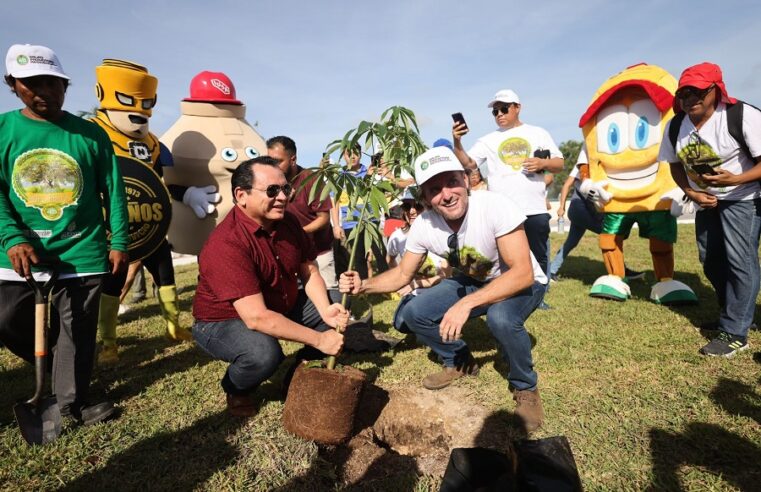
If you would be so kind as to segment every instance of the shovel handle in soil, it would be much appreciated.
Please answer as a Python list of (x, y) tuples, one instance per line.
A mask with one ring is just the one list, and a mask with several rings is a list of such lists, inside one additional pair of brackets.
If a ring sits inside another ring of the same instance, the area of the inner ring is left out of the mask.
[(47, 326), (48, 304), (49, 296), (58, 277), (58, 273), (54, 270), (50, 270), (50, 278), (43, 283), (39, 283), (32, 277), (27, 277), (26, 280), (34, 292), (35, 296), (35, 360), (36, 388), (34, 396), (25, 403), (33, 405), (37, 405), (44, 390), (45, 377), (46, 373), (47, 345)]

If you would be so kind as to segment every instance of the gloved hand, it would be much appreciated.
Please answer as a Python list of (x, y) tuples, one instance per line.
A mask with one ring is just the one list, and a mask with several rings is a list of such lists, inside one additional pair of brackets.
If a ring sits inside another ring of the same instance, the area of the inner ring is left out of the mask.
[(696, 203), (690, 199), (678, 186), (660, 197), (660, 200), (671, 200), (670, 212), (673, 217), (678, 217), (684, 214), (694, 214), (696, 211)]
[(218, 203), (221, 198), (220, 194), (216, 192), (217, 188), (213, 185), (209, 185), (202, 187), (189, 187), (183, 195), (183, 203), (191, 208), (195, 214), (199, 219), (203, 219), (208, 215), (214, 212), (216, 208), (214, 204)]
[(608, 183), (606, 180), (596, 182), (589, 179), (584, 179), (579, 187), (579, 190), (585, 198), (593, 202), (596, 207), (600, 208), (611, 200), (612, 194), (605, 189)]

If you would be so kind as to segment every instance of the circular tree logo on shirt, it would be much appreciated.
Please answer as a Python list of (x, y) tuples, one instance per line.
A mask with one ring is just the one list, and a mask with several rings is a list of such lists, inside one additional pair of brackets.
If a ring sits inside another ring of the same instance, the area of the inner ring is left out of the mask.
[(42, 148), (28, 151), (19, 156), (14, 163), (12, 175), (12, 182), (13, 190), (26, 206), (36, 208), (46, 220), (55, 221), (61, 218), (64, 208), (76, 204), (82, 192), (83, 180), (81, 169), (75, 160), (67, 154), (58, 150)]
[(26, 65), (29, 61), (28, 57), (27, 56), (22, 54), (23, 55), (19, 55), (16, 60), (19, 65)]
[(498, 148), (497, 153), (501, 161), (505, 164), (511, 166), (514, 171), (520, 171), (523, 163), (530, 156), (531, 150), (531, 146), (528, 141), (523, 138), (517, 137), (512, 137), (502, 142)]

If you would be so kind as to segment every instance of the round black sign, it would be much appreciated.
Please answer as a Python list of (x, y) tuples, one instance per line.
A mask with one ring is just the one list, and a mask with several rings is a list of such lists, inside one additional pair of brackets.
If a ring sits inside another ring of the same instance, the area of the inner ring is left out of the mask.
[(171, 199), (166, 187), (161, 179), (155, 171), (142, 162), (133, 158), (124, 156), (117, 156), (118, 161), (125, 185), (129, 223), (129, 239), (128, 254), (131, 262), (142, 260), (155, 251), (166, 237), (171, 219)]

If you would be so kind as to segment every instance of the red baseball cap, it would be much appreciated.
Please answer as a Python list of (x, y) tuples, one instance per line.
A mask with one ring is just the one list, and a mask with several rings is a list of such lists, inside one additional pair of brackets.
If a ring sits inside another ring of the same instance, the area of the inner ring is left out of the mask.
[[(721, 93), (721, 102), (732, 104), (736, 103), (736, 99), (729, 97), (724, 83), (722, 71), (718, 65), (708, 62), (704, 62), (699, 64), (689, 67), (683, 71), (678, 82), (678, 90), (683, 87), (690, 86), (699, 89), (705, 89), (714, 84), (718, 87)], [(678, 98), (674, 98), (673, 111), (678, 112), (682, 111)]]

